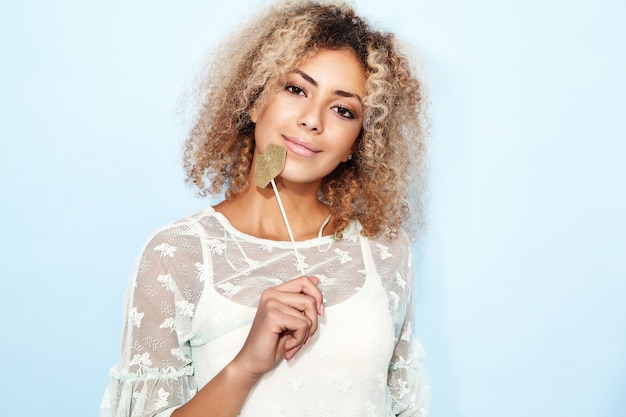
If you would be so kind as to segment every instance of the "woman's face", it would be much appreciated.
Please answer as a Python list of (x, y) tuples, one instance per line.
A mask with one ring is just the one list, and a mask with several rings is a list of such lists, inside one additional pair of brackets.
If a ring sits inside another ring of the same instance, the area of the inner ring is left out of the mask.
[(341, 163), (347, 161), (362, 127), (363, 109), (362, 99), (365, 95), (365, 71), (353, 51), (346, 49), (333, 50), (323, 49), (302, 64), (288, 76), (285, 86), (271, 98), (266, 106), (259, 111), (251, 111), (251, 120), (256, 124), (255, 131), (256, 153), (264, 151), (268, 144), (272, 143), (283, 146), (287, 149), (286, 165), (280, 176), (282, 180), (297, 183), (318, 183)]

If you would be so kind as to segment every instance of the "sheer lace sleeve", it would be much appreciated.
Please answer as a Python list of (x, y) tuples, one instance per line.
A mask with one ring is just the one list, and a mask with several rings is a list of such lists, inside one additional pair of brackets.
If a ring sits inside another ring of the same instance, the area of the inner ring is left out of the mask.
[(412, 320), (413, 314), (412, 301), (410, 300), (407, 310), (406, 320), (402, 326), (400, 336), (393, 354), (388, 373), (388, 386), (392, 396), (394, 413), (401, 417), (425, 417), (430, 416), (430, 390), (421, 363), (424, 353), (422, 346), (412, 333)]
[(426, 417), (430, 415), (430, 390), (421, 363), (424, 353), (419, 341), (413, 336), (413, 270), (410, 241), (403, 232), (392, 242), (382, 239), (372, 242), (372, 253), (377, 265), (377, 270), (387, 289), (389, 301), (389, 308), (392, 315), (395, 329), (395, 346), (389, 367), (387, 381), (388, 388), (392, 399), (392, 410), (398, 417)]
[(100, 417), (125, 417), (170, 416), (175, 409), (189, 400), (197, 391), (191, 359), (189, 341), (193, 314), (203, 286), (201, 271), (194, 270), (194, 265), (201, 265), (202, 252), (199, 240), (192, 223), (181, 222), (158, 231), (149, 239), (135, 265), (127, 291), (125, 302), (125, 312), (120, 363), (110, 371), (111, 381), (101, 404)]

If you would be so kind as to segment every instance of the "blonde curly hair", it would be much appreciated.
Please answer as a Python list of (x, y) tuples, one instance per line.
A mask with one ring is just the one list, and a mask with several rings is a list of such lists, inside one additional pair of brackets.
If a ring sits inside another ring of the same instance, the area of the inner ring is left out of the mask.
[(298, 65), (321, 49), (353, 49), (365, 69), (366, 77), (363, 123), (352, 158), (339, 166), (321, 181), (319, 199), (327, 204), (332, 214), (336, 238), (342, 238), (342, 232), (351, 220), (356, 219), (362, 224), (362, 235), (373, 237), (383, 234), (391, 239), (403, 228), (411, 234), (416, 221), (421, 226), (421, 197), (424, 187), (425, 145), (423, 88), (394, 35), (375, 30), (346, 3), (318, 1), (289, 1), (276, 4), (232, 36), (217, 49), (205, 70), (197, 92), (197, 110), (184, 149), (184, 163), (186, 182), (196, 187), (200, 196), (225, 194), (226, 200), (249, 188), (249, 175), (255, 146), (254, 137), (255, 126), (250, 117), (251, 107), (262, 108), (277, 90), (284, 88), (287, 77)]

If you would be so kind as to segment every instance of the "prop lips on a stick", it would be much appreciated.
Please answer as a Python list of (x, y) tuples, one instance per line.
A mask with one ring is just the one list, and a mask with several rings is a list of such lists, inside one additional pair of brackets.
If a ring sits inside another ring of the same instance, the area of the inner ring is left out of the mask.
[(255, 185), (261, 188), (266, 188), (268, 184), (272, 185), (278, 204), (292, 244), (296, 258), (299, 271), (301, 275), (305, 275), (301, 259), (296, 247), (294, 238), (280, 197), (275, 183), (274, 178), (280, 174), (284, 168), (286, 160), (286, 148), (275, 144), (270, 144), (266, 147), (265, 152), (259, 154), (255, 160), (254, 177)]

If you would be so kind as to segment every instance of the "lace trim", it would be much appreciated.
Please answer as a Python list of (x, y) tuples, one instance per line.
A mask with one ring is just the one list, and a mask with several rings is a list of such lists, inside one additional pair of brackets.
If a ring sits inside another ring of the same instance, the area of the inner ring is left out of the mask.
[[(245, 233), (235, 228), (225, 216), (209, 205), (202, 213), (208, 218), (215, 219), (220, 226), (231, 236), (244, 242), (256, 244), (275, 248), (286, 249), (291, 249), (292, 245), (291, 241), (277, 241), (260, 238)], [(326, 243), (330, 243), (334, 242), (335, 238), (331, 235), (327, 236), (317, 237), (312, 239), (295, 242), (298, 249), (312, 248), (321, 246)], [(350, 221), (344, 231), (344, 239), (349, 235), (353, 235), (351, 240), (354, 240), (359, 233), (361, 228), (357, 220)]]
[(192, 366), (187, 366), (181, 369), (177, 369), (172, 366), (161, 369), (144, 367), (140, 370), (136, 372), (131, 372), (126, 368), (120, 369), (117, 367), (113, 367), (109, 372), (110, 377), (122, 381), (137, 381), (146, 380), (169, 379), (176, 379), (185, 376), (191, 376), (194, 374), (194, 370)]

